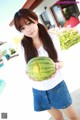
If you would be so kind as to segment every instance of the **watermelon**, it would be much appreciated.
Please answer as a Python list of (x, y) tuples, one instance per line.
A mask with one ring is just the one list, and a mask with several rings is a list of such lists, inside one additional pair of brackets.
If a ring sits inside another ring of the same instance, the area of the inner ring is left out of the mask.
[(55, 64), (51, 58), (42, 56), (41, 57), (37, 57), (33, 58), (30, 60), (29, 59), (28, 66), (28, 75), (35, 80), (36, 80), (40, 81), (45, 80), (49, 78), (54, 74), (55, 74), (56, 71)]

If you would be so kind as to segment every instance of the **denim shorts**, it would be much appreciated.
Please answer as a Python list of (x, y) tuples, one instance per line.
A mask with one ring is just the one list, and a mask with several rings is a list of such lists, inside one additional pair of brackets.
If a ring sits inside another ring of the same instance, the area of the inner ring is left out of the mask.
[(56, 109), (64, 109), (71, 105), (72, 104), (72, 100), (66, 84), (64, 80), (61, 82), (56, 86), (52, 89), (46, 91), (38, 90), (37, 90), (33, 88), (32, 91), (33, 89), (33, 94), (34, 108), (35, 111), (39, 111), (48, 110), (52, 108), (52, 107)]

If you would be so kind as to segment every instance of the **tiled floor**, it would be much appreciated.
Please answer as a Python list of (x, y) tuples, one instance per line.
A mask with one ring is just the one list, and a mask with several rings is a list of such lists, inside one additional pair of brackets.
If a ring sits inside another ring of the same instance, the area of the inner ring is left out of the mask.
[[(37, 112), (37, 113), (33, 111), (33, 102), (32, 93), (30, 85), (30, 82), (26, 80), (26, 76), (20, 68), (21, 64), (19, 62), (19, 58), (17, 57), (15, 58), (13, 58), (7, 62), (3, 68), (0, 68), (0, 78), (4, 79), (6, 82), (6, 87), (2, 94), (0, 96), (0, 113), (5, 112), (9, 113), (8, 114), (8, 120), (25, 120), (34, 118), (32, 119), (37, 120), (43, 120), (43, 117), (45, 120), (49, 120), (50, 116), (46, 111), (42, 112)], [(78, 45), (75, 45), (68, 50), (62, 52), (64, 64), (64, 67), (62, 71), (66, 82), (70, 92), (72, 94), (73, 102), (74, 105), (76, 110), (80, 113), (80, 79), (80, 43), (76, 44)]]

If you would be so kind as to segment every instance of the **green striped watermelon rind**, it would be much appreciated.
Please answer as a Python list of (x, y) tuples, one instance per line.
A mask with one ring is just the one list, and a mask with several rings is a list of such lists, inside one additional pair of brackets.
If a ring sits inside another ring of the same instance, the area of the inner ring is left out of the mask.
[[(36, 80), (40, 81), (45, 80), (49, 78), (54, 74), (55, 74), (56, 71), (55, 64), (52, 59), (48, 57), (42, 57), (44, 56), (40, 57), (36, 57), (31, 59), (28, 63), (28, 72), (29, 76), (35, 80)], [(35, 66), (37, 67), (38, 71), (33, 71)]]

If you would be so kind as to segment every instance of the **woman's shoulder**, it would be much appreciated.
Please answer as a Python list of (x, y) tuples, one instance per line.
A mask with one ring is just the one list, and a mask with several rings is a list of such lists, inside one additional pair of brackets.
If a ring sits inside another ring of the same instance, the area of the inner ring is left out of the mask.
[(17, 49), (18, 52), (21, 56), (23, 54), (24, 56), (24, 49), (21, 43), (21, 40), (18, 44)]
[(48, 32), (51, 38), (54, 38), (58, 37), (57, 34), (56, 34), (52, 32)]
[(55, 47), (57, 51), (61, 51), (60, 42), (58, 35), (53, 33), (49, 33), (50, 36)]
[(54, 33), (49, 32), (49, 34), (53, 43), (59, 43), (60, 41), (58, 35)]

